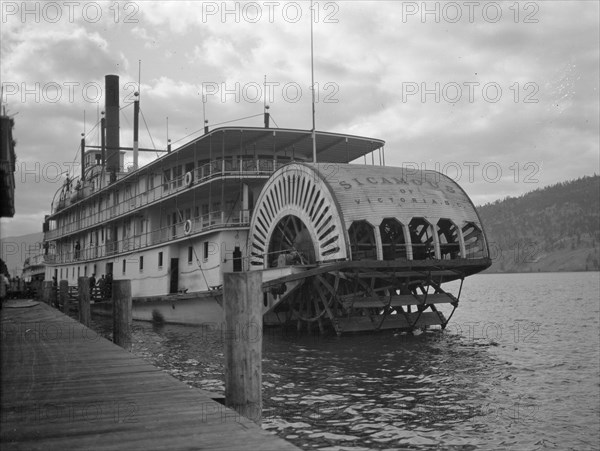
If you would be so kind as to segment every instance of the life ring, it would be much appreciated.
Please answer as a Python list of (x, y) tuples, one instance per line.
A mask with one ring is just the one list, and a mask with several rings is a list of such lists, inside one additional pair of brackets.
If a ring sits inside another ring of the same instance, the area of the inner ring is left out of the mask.
[(192, 231), (192, 221), (190, 220), (186, 220), (184, 224), (184, 233), (185, 235), (189, 235)]
[(184, 177), (184, 182), (187, 187), (189, 187), (192, 185), (193, 179), (193, 175), (191, 171), (189, 172), (187, 172)]

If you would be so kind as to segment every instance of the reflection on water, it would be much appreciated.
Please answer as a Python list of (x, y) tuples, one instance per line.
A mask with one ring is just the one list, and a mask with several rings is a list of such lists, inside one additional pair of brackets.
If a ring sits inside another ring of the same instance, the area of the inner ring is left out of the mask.
[[(414, 337), (388, 331), (378, 334), (342, 336), (308, 336), (271, 329), (265, 331), (263, 342), (263, 427), (304, 448), (351, 450), (400, 448), (415, 449), (575, 449), (598, 449), (599, 393), (598, 331), (599, 321), (597, 274), (480, 275), (467, 280), (459, 308), (448, 331), (430, 331)], [(135, 323), (134, 352), (192, 386), (224, 393), (223, 343), (219, 332), (199, 327), (167, 325), (158, 327), (145, 323)], [(107, 322), (96, 317), (96, 326), (106, 332)]]

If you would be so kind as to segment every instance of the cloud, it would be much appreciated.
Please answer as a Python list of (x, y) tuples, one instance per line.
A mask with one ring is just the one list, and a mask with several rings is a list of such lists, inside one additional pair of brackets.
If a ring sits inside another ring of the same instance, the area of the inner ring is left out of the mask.
[[(386, 163), (391, 166), (411, 162), (448, 170), (463, 169), (461, 183), (478, 204), (599, 171), (598, 162), (598, 9), (598, 2), (541, 2), (499, 3), (503, 14), (496, 23), (483, 16), (481, 4), (470, 21), (465, 8), (460, 22), (448, 21), (450, 10), (441, 2), (431, 2), (429, 9), (439, 5), (441, 15), (436, 23), (433, 15), (407, 14), (406, 8), (423, 2), (317, 2), (320, 13), (314, 28), (315, 81), (319, 84), (319, 100), (316, 106), (317, 129), (386, 139)], [(273, 121), (280, 127), (311, 128), (311, 101), (310, 28), (308, 2), (300, 2), (302, 17), (294, 22), (288, 2), (275, 5), (272, 16), (262, 2), (262, 16), (256, 21), (248, 2), (137, 2), (126, 11), (121, 3), (117, 21), (106, 3), (101, 21), (93, 22), (79, 16), (72, 22), (6, 20), (2, 25), (0, 77), (5, 86), (18, 90), (7, 97), (9, 114), (15, 114), (18, 160), (29, 165), (72, 161), (77, 154), (81, 132), (91, 130), (103, 108), (103, 91), (96, 96), (91, 88), (104, 86), (103, 75), (112, 73), (121, 75), (122, 143), (131, 141), (131, 94), (138, 89), (138, 64), (141, 60), (141, 106), (144, 117), (140, 131), (142, 147), (167, 146), (167, 116), (169, 135), (173, 143), (203, 127), (204, 105), (211, 129), (221, 122), (258, 115), (236, 123), (261, 127), (263, 98), (256, 100), (253, 89), (263, 86), (265, 74), (273, 89), (270, 104)], [(47, 212), (57, 184), (48, 182), (17, 184), (17, 218), (1, 226), (12, 234), (38, 230), (43, 212)], [(202, 105), (202, 83), (215, 83), (218, 90)], [(59, 101), (50, 101), (56, 85), (64, 89)], [(473, 180), (467, 178), (470, 163), (476, 163)], [(503, 90), (499, 99), (491, 99), (496, 85)], [(38, 90), (39, 100), (32, 93), (23, 97), (24, 88)], [(462, 89), (460, 99), (452, 101), (456, 85)], [(497, 164), (503, 174), (496, 182), (493, 174)], [(70, 99), (67, 83), (77, 83)], [(302, 90), (297, 99), (291, 95), (296, 86)], [(223, 8), (240, 11), (223, 15)], [(92, 144), (97, 136), (94, 131), (88, 138)], [(86, 83), (91, 90), (83, 97)]]

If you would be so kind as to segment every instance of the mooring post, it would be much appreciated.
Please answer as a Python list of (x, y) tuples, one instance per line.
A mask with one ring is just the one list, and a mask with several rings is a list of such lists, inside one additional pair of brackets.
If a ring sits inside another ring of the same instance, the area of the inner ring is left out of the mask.
[(70, 312), (70, 308), (69, 303), (70, 300), (69, 295), (69, 286), (67, 280), (61, 280), (59, 283), (59, 303), (62, 304), (62, 311), (68, 316)]
[(79, 320), (84, 326), (89, 326), (91, 321), (90, 302), (89, 277), (78, 277), (78, 289), (79, 311)]
[(47, 304), (50, 305), (51, 301), (51, 294), (53, 282), (51, 281), (43, 281), (42, 284), (42, 301)]
[(225, 315), (224, 345), (225, 349), (225, 405), (231, 408), (260, 425), (262, 417), (262, 315), (262, 273), (256, 272), (237, 272), (224, 274), (223, 289), (223, 303)]
[(116, 344), (129, 351), (131, 350), (132, 309), (131, 284), (131, 280), (112, 280), (112, 287), (113, 311), (113, 342)]
[(59, 287), (53, 283), (51, 287), (50, 294), (50, 305), (58, 309), (59, 309), (58, 300), (59, 302), (58, 291)]

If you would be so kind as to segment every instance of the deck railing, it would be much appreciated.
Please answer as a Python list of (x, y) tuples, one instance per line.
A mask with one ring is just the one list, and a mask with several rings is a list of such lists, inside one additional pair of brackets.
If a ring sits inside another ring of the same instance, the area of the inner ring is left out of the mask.
[(240, 210), (230, 214), (224, 211), (217, 211), (190, 219), (191, 227), (186, 228), (186, 221), (182, 221), (175, 224), (163, 227), (140, 234), (113, 241), (108, 241), (101, 245), (90, 245), (78, 250), (72, 249), (60, 251), (46, 257), (52, 257), (55, 263), (76, 263), (116, 255), (127, 252), (140, 250), (187, 236), (190, 237), (216, 228), (249, 226), (250, 211)]
[[(94, 212), (89, 204), (84, 210), (84, 215), (81, 214), (81, 210), (77, 211), (79, 217), (69, 222), (64, 222), (57, 228), (46, 232), (45, 240), (54, 240), (76, 232), (96, 226), (100, 223), (118, 218), (138, 209), (193, 187), (197, 185), (218, 177), (231, 176), (248, 177), (264, 175), (268, 176), (276, 169), (284, 164), (275, 162), (271, 159), (245, 159), (241, 158), (233, 160), (229, 159), (224, 160), (220, 159), (200, 166), (192, 172), (192, 182), (190, 186), (186, 185), (185, 174), (170, 180), (164, 180), (156, 186), (141, 193), (136, 194), (122, 200), (118, 204), (108, 205)], [(121, 190), (125, 188), (122, 184)], [(73, 204), (72, 198), (69, 202)]]

